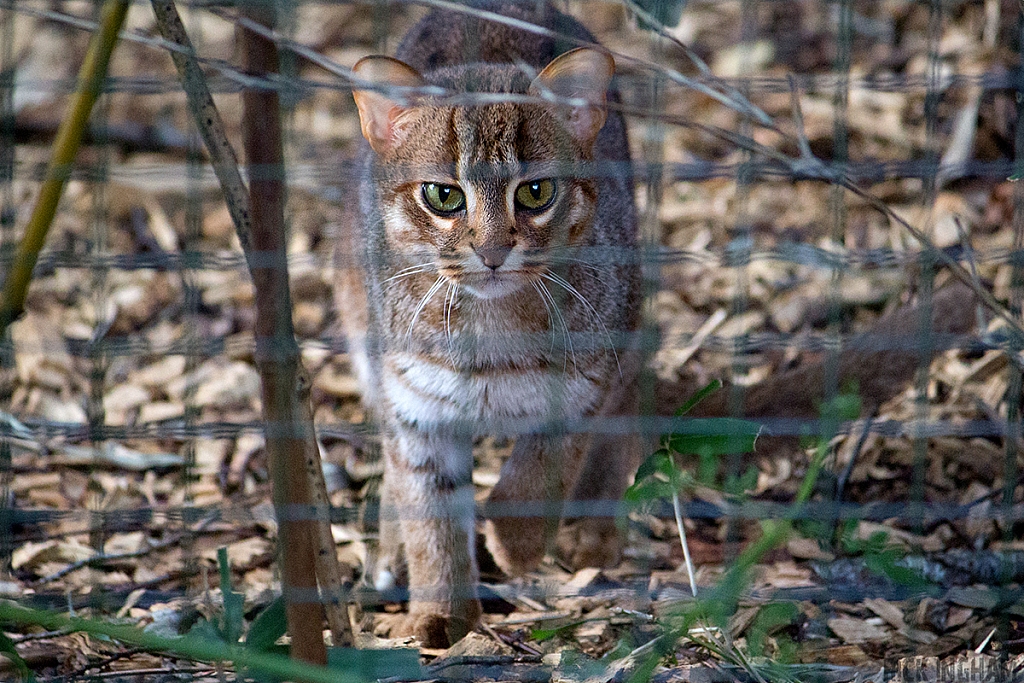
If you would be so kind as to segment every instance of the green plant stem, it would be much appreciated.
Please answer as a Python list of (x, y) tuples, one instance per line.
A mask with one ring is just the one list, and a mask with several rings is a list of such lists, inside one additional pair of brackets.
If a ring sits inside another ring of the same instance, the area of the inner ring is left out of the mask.
[(78, 84), (67, 113), (61, 122), (53, 144), (51, 158), (43, 184), (10, 270), (4, 281), (4, 289), (0, 303), (0, 338), (8, 326), (22, 314), (29, 284), (36, 264), (82, 141), (92, 109), (99, 96), (108, 68), (111, 55), (118, 41), (118, 34), (131, 4), (130, 0), (106, 0), (102, 9), (98, 32), (94, 34), (79, 73)]
[(692, 596), (697, 597), (697, 589), (695, 581), (695, 573), (686, 537), (685, 529), (683, 521), (680, 499), (677, 491), (673, 491), (672, 496), (672, 500), (675, 520), (678, 534), (684, 556), (684, 560), (688, 575)]
[(277, 655), (256, 652), (207, 638), (192, 636), (170, 638), (146, 632), (134, 626), (97, 621), (26, 608), (7, 601), (0, 601), (0, 622), (39, 626), (52, 631), (84, 632), (90, 635), (107, 637), (134, 646), (173, 654), (189, 660), (213, 662), (229, 662), (273, 675), (285, 680), (302, 681), (309, 683), (362, 683), (367, 680), (351, 673), (312, 665)]
[[(737, 559), (736, 564), (733, 568), (738, 574), (742, 574), (759, 562), (767, 553), (787, 542), (793, 530), (793, 524), (789, 518), (779, 520), (766, 520), (762, 522), (762, 534), (760, 538), (745, 549)], [(818, 448), (808, 468), (794, 501), (793, 509), (794, 513), (807, 502), (815, 488), (818, 476), (827, 453), (827, 445)]]

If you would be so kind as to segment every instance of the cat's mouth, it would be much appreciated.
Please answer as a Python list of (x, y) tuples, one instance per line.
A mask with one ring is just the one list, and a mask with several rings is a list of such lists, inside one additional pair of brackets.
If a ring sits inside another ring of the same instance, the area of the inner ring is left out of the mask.
[(516, 270), (499, 270), (479, 271), (461, 274), (456, 281), (465, 291), (481, 299), (498, 299), (513, 294), (529, 284), (533, 279), (528, 272)]

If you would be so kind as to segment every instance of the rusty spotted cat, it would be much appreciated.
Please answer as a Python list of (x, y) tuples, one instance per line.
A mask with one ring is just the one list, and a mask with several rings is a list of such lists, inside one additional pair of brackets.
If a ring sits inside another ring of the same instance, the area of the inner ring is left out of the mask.
[[(611, 84), (615, 63), (580, 23), (543, 2), (475, 3), (476, 13), (433, 10), (408, 33), (394, 59), (374, 55), (356, 63), (354, 94), (364, 138), (358, 180), (351, 183), (339, 250), (338, 304), (352, 362), (381, 432), (385, 469), (382, 497), (382, 549), (373, 581), (385, 587), (407, 568), (411, 606), (402, 630), (435, 647), (458, 639), (477, 623), (481, 609), (476, 595), (475, 510), (471, 477), (474, 439), (486, 434), (514, 435), (515, 445), (487, 502), (486, 546), (502, 570), (517, 575), (538, 564), (551, 540), (563, 500), (617, 494), (631, 465), (629, 436), (594, 438), (571, 424), (584, 418), (628, 411), (631, 393), (624, 390), (635, 370), (632, 348), (642, 305), (633, 189), (625, 124), (607, 105), (619, 99)], [(604, 530), (587, 533), (574, 558), (577, 563), (604, 563), (615, 550)], [(539, 32), (524, 30), (518, 20), (541, 28)]]

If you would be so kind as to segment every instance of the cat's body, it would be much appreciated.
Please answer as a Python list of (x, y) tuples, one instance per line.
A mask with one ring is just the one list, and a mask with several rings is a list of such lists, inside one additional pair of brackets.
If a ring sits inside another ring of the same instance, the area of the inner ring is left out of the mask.
[[(376, 87), (355, 90), (364, 135), (357, 212), (350, 210), (340, 245), (339, 305), (354, 367), (381, 428), (385, 465), (382, 507), (383, 558), (375, 580), (386, 584), (404, 547), (410, 586), (410, 615), (405, 629), (434, 646), (459, 637), (477, 621), (472, 444), (477, 436), (497, 432), (516, 436), (515, 447), (489, 500), (488, 547), (503, 570), (519, 574), (541, 560), (564, 499), (571, 494), (581, 471), (614, 473), (621, 482), (629, 466), (585, 464), (588, 452), (615, 460), (629, 437), (600, 443), (566, 427), (567, 421), (628, 410), (631, 392), (621, 390), (638, 365), (631, 350), (641, 311), (639, 259), (636, 254), (636, 221), (625, 128), (621, 117), (604, 109), (613, 63), (605, 53), (592, 49), (572, 51), (548, 37), (458, 13), (434, 11), (412, 29), (397, 53), (399, 61), (375, 57), (356, 65), (356, 75)], [(594, 40), (579, 23), (544, 4), (526, 2), (494, 4), (502, 13), (589, 43)], [(421, 88), (407, 100), (393, 85)], [(440, 86), (445, 93), (434, 97), (425, 86)]]

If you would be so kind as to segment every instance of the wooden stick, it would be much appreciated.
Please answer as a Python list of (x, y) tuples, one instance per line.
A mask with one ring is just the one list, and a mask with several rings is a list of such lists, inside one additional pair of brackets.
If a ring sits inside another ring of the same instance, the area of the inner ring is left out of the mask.
[[(206, 146), (251, 272), (257, 267), (253, 252), (252, 213), (249, 196), (238, 168), (237, 157), (227, 137), (222, 119), (212, 97), (194, 49), (178, 14), (174, 0), (151, 0), (162, 37), (183, 49), (171, 53), (187, 96), (191, 112)], [(319, 544), (316, 554), (316, 573), (325, 597), (325, 608), (334, 646), (349, 646), (353, 643), (352, 630), (345, 603), (340, 571), (329, 519), (330, 504), (324, 479), (320, 454), (314, 431), (311, 427), (303, 430), (309, 435), (305, 443), (305, 470), (309, 479), (313, 505), (317, 512), (317, 533)], [(299, 361), (298, 402), (300, 425), (312, 425), (313, 421), (309, 392), (310, 383)]]
[[(315, 520), (300, 512), (308, 511), (312, 493), (305, 466), (307, 441), (313, 437), (310, 422), (302, 423), (299, 401), (299, 352), (292, 325), (284, 223), (285, 187), (279, 96), (275, 90), (248, 88), (243, 92), (243, 138), (249, 171), (254, 265), (252, 272), (255, 289), (256, 321), (256, 363), (261, 376), (263, 409), (266, 422), (266, 447), (271, 469), (275, 506), (279, 520), (278, 544), (292, 658), (326, 665), (326, 650), (322, 636), (323, 606), (315, 599), (317, 583), (315, 567), (317, 534)], [(238, 34), (244, 68), (249, 74), (265, 78), (278, 72), (278, 54), (275, 44), (242, 27)], [(266, 3), (245, 3), (241, 12), (250, 19), (271, 28), (276, 24), (273, 6)]]

